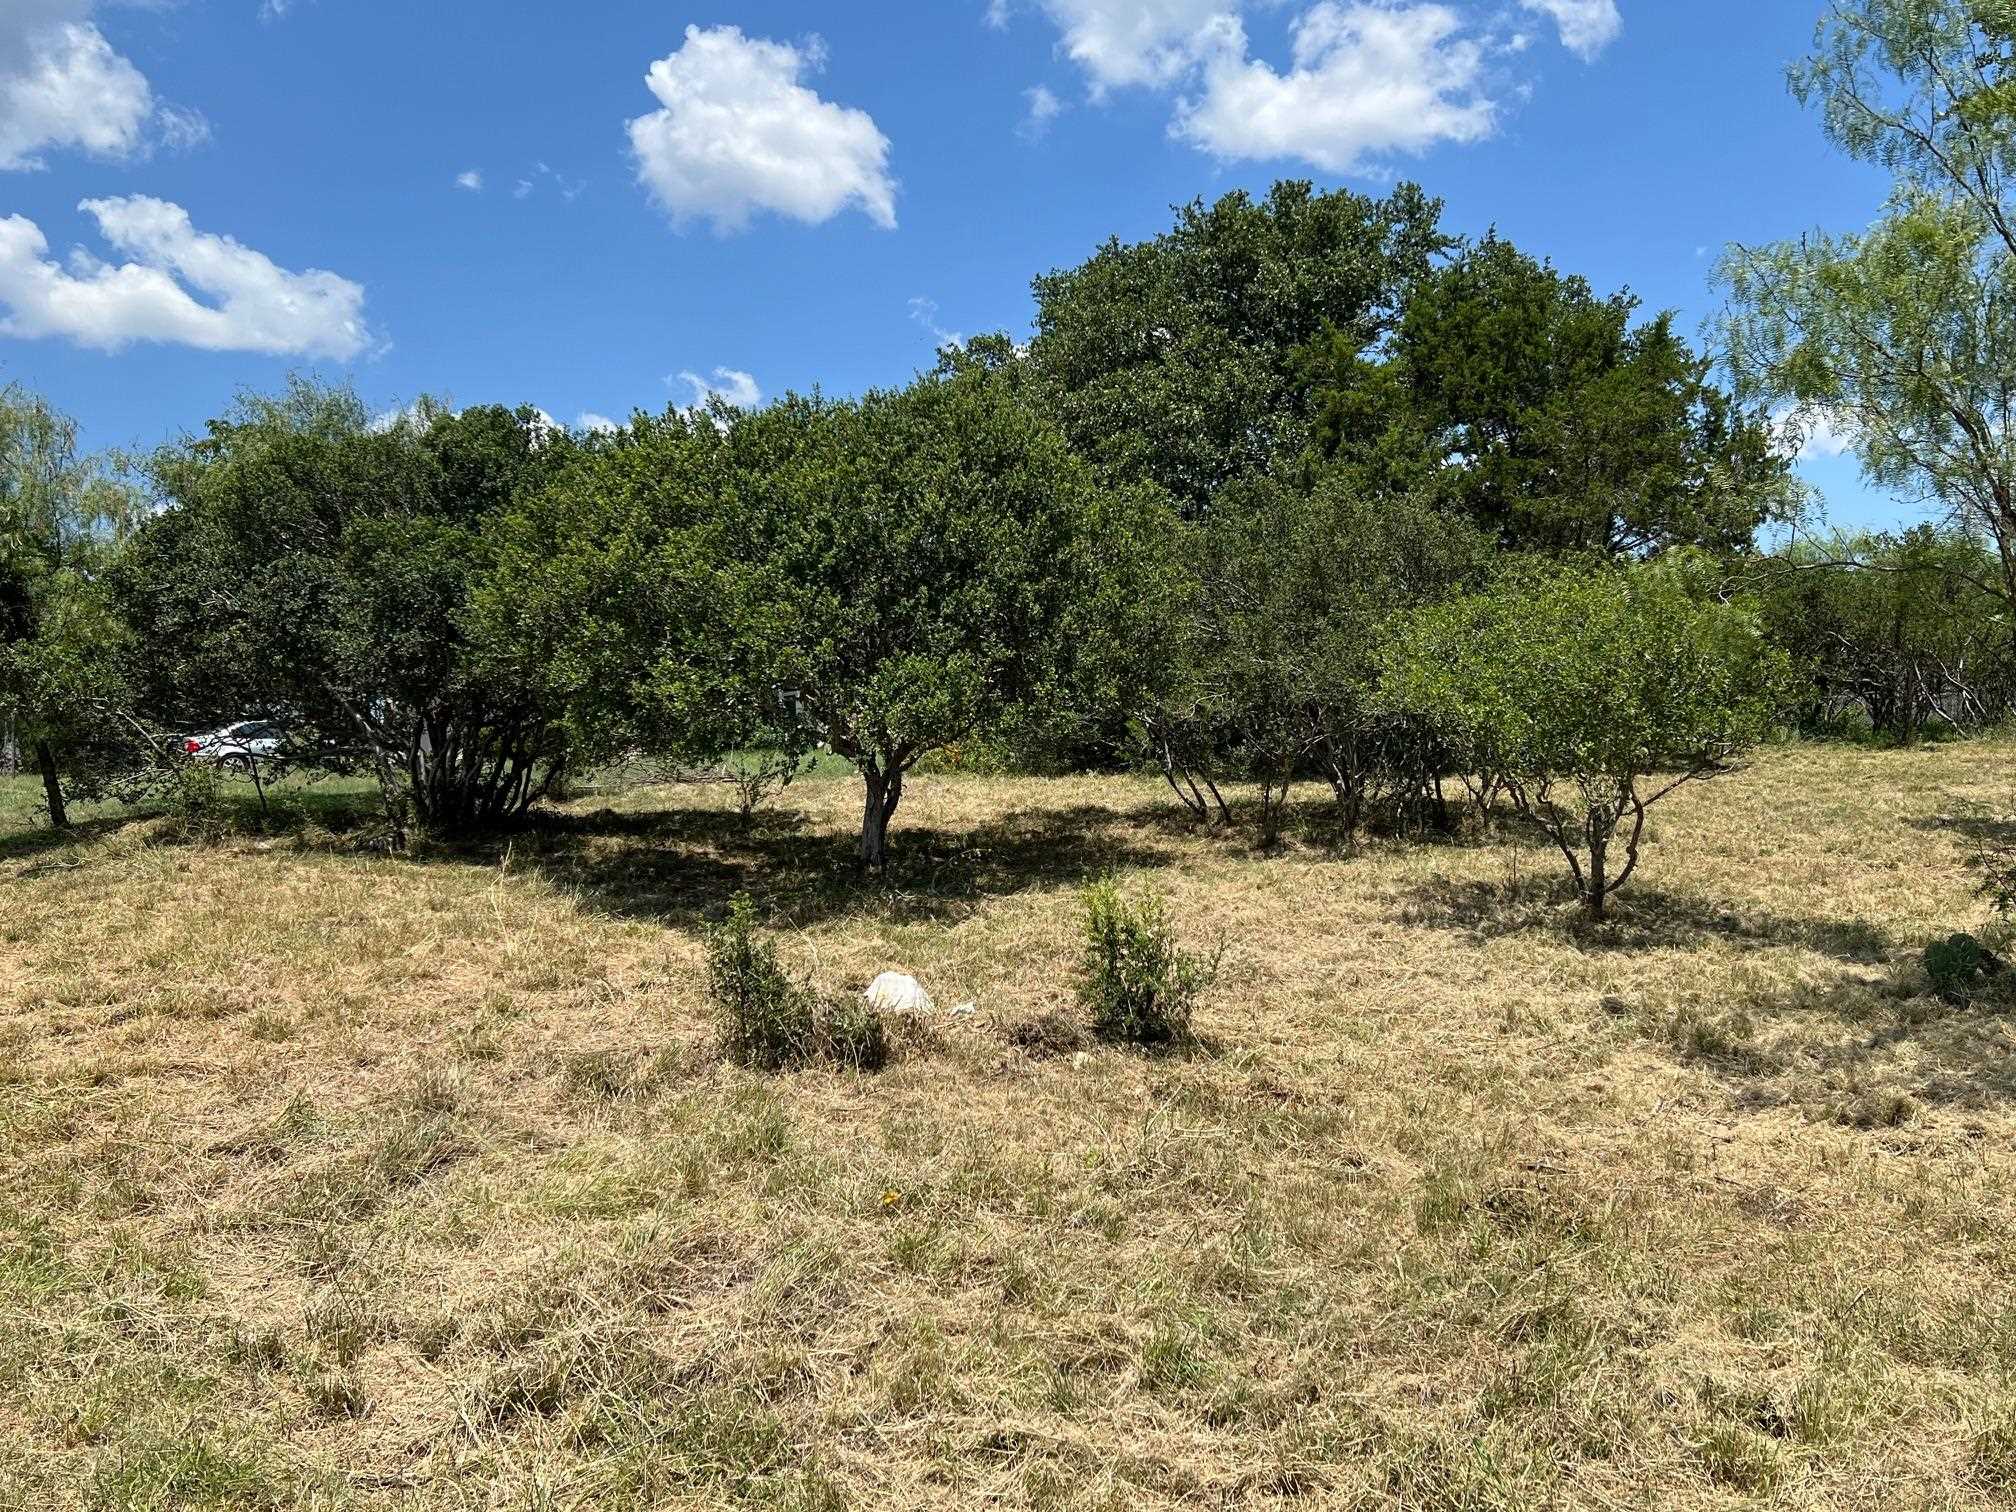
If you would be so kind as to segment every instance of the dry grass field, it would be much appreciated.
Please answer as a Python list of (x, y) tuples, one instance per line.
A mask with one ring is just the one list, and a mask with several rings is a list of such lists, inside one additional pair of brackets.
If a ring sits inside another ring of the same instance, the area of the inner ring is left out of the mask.
[[(2016, 749), (1987, 742), (1900, 753), (1795, 747), (1670, 801), (1616, 924), (1576, 925), (1551, 854), (1516, 837), (1341, 853), (1311, 831), (1276, 856), (1182, 824), (1151, 781), (918, 779), (897, 822), (904, 858), (885, 885), (860, 884), (845, 863), (855, 787), (807, 780), (744, 834), (718, 789), (656, 789), (585, 798), (497, 848), (376, 859), (298, 811), (282, 833), (189, 845), (152, 820), (95, 815), (75, 843), (23, 829), (29, 788), (12, 789), (0, 848), (0, 1507), (29, 1509), (850, 1507), (1969, 1508), (2016, 1504), (2016, 1033), (1994, 1003), (1952, 1008), (1926, 994), (1917, 952), (1984, 917), (1968, 872), (1969, 803), (2011, 805)], [(837, 991), (899, 967), (974, 1014), (903, 1025), (889, 1069), (758, 1077), (721, 1064), (704, 1002), (700, 930), (741, 886), (754, 891), (790, 965)], [(1191, 1051), (1165, 1058), (1070, 1042), (1078, 886), (1107, 867), (1158, 879), (1189, 943), (1226, 948)]]

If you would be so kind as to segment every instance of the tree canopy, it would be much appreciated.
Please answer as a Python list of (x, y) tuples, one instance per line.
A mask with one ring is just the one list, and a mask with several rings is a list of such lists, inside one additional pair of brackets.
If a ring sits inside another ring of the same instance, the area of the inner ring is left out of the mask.
[[(1792, 671), (1784, 654), (1765, 640), (1755, 610), (1713, 597), (1714, 577), (1700, 560), (1682, 555), (1668, 562), (1587, 573), (1549, 567), (1509, 570), (1494, 588), (1419, 610), (1389, 648), (1386, 695), (1392, 707), (1424, 719), (1443, 736), (1456, 769), (1504, 784), (1517, 807), (1546, 831), (1562, 852), (1589, 918), (1602, 920), (1609, 898), (1635, 872), (1648, 809), (1685, 783), (1715, 774), (1770, 732), (1787, 700)], [(1612, 845), (1621, 840), (1625, 856), (1613, 871)]]
[(1850, 156), (1889, 172), (1893, 188), (1883, 215), (1863, 233), (1827, 233), (1730, 251), (1721, 266), (1728, 297), (1725, 336), (1744, 393), (1784, 411), (1796, 433), (1824, 423), (1850, 441), (1872, 483), (1939, 505), (1997, 545), (2003, 594), (2016, 601), (2016, 327), (2008, 316), (2016, 254), (2016, 205), (2010, 190), (2016, 163), (2016, 75), (2011, 72), (2012, 9), (2002, 0), (1837, 0), (1820, 23), (1813, 53), (1789, 72), (1794, 95), (1818, 111), (1827, 139)]
[(1154, 482), (1191, 515), (1204, 511), (1220, 488), (1243, 476), (1300, 456), (1314, 408), (1301, 350), (1335, 332), (1354, 352), (1379, 340), (1396, 321), (1407, 292), (1452, 243), (1438, 228), (1442, 205), (1406, 183), (1381, 200), (1343, 191), (1318, 194), (1308, 182), (1283, 182), (1261, 201), (1237, 191), (1206, 207), (1200, 200), (1182, 209), (1172, 230), (1140, 244), (1111, 240), (1083, 265), (1036, 279), (1037, 330), (1029, 351), (1044, 401), (1071, 445), (1111, 483)]
[(1759, 525), (1788, 511), (1796, 496), (1789, 465), (1762, 415), (1746, 413), (1711, 378), (1711, 364), (1691, 350), (1666, 313), (1634, 326), (1639, 301), (1625, 292), (1599, 298), (1584, 278), (1564, 275), (1493, 235), (1460, 252), (1414, 287), (1390, 341), (1365, 354), (1352, 334), (1339, 333), (1310, 356), (1318, 385), (1315, 445), (1372, 490), (1429, 490), (1513, 550), (1623, 558), (1688, 544), (1726, 555), (1748, 548)]
[(147, 670), (151, 706), (197, 727), (254, 714), (276, 720), (325, 760), (353, 753), (426, 825), (450, 830), (518, 813), (566, 761), (553, 711), (529, 689), (503, 684), (477, 654), (466, 625), (472, 597), (493, 556), (491, 528), (511, 501), (560, 466), (573, 443), (528, 409), (480, 408), (456, 414), (425, 403), (390, 424), (375, 424), (352, 392), (296, 383), (278, 397), (247, 396), (200, 436), (158, 453), (151, 469), (165, 508), (138, 533), (120, 573), (128, 619), (152, 651)]

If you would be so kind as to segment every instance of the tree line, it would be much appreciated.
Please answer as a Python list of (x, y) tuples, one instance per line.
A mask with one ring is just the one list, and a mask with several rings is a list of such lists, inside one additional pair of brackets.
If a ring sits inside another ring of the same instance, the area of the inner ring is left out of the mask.
[[(1626, 292), (1605, 294), (1497, 236), (1451, 237), (1439, 203), (1411, 184), (1378, 197), (1290, 182), (1181, 209), (1168, 231), (1038, 278), (1032, 338), (976, 338), (900, 389), (638, 415), (614, 433), (571, 433), (533, 410), (430, 404), (380, 420), (352, 392), (297, 379), (140, 458), (79, 459), (73, 426), (18, 388), (0, 399), (0, 708), (63, 822), (67, 793), (136, 793), (163, 773), (162, 734), (256, 716), (285, 725), (299, 761), (373, 775), (392, 831), (455, 834), (516, 821), (568, 777), (635, 754), (697, 764), (734, 750), (832, 751), (861, 774), (860, 862), (884, 866), (907, 778), (932, 753), (983, 746), (1024, 770), (1147, 769), (1202, 823), (1251, 814), (1271, 842), (1294, 792), (1327, 792), (1340, 832), (1447, 825), (1466, 801), (1485, 819), (1507, 805), (1555, 842), (1592, 917), (1635, 870), (1648, 809), (1682, 783), (1716, 774), (1782, 724), (1828, 729), (1850, 708), (1897, 736), (2003, 718), (2012, 698), (2011, 541), (1996, 472), (1933, 479), (1953, 521), (1896, 537), (1790, 538), (1804, 508), (1786, 431), (1845, 414), (1878, 477), (1900, 476), (1957, 434), (1922, 417), (1952, 397), (1912, 391), (1917, 431), (1808, 308), (1793, 258), (1890, 258), (1870, 241), (1731, 254), (1727, 373)], [(1821, 100), (1835, 138), (1912, 176), (1953, 155), (1871, 145), (1836, 104), (1868, 84), (1869, 55), (1827, 30), (1891, 16), (1886, 0), (1836, 7), (1801, 87)], [(1976, 203), (1977, 258), (2003, 235)], [(2000, 171), (2007, 156), (1976, 150), (1969, 183)], [(1900, 190), (1899, 216), (1922, 215), (1928, 190)]]

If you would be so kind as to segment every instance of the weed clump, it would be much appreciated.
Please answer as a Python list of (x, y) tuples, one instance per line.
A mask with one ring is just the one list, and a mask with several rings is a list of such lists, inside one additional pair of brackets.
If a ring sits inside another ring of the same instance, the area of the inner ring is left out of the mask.
[(1090, 1014), (1094, 1032), (1104, 1040), (1147, 1046), (1164, 1046), (1189, 1040), (1194, 1004), (1216, 977), (1222, 950), (1208, 960), (1178, 948), (1166, 899), (1150, 886), (1129, 895), (1110, 877), (1089, 885), (1082, 896), (1084, 953), (1080, 1001)]
[(731, 1062), (752, 1070), (779, 1072), (823, 1060), (854, 1070), (879, 1070), (888, 1060), (888, 1040), (879, 1015), (864, 1003), (823, 1002), (810, 984), (792, 981), (780, 964), (774, 944), (758, 935), (754, 900), (745, 892), (732, 899), (727, 920), (709, 932), (707, 943), (709, 997), (721, 1027), (723, 1053)]
[(840, 999), (828, 1005), (815, 1019), (820, 1048), (833, 1063), (845, 1069), (871, 1071), (880, 1069), (889, 1060), (889, 1043), (881, 1015), (864, 1003)]
[(2003, 963), (1972, 934), (1957, 933), (1926, 948), (1923, 959), (1925, 972), (1935, 994), (1950, 1005), (1964, 1006), (1993, 978), (2003, 971)]

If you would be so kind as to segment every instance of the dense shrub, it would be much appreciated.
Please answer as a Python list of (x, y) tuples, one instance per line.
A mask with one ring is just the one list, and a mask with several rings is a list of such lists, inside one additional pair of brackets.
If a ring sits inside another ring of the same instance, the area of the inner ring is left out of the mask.
[(881, 1069), (889, 1060), (889, 1042), (881, 1016), (866, 1004), (855, 1000), (839, 999), (828, 1004), (814, 1017), (818, 1048), (825, 1057), (844, 1069), (872, 1071)]
[(1083, 894), (1084, 977), (1079, 994), (1101, 1039), (1159, 1047), (1189, 1039), (1194, 1002), (1215, 978), (1218, 962), (1178, 949), (1166, 898), (1147, 886), (1129, 895), (1110, 877), (1090, 885)]
[(1903, 744), (1936, 730), (1981, 730), (2006, 717), (2016, 702), (2016, 659), (2012, 657), (1995, 549), (1962, 529), (1919, 526), (1899, 534), (1842, 533), (1821, 541), (1794, 541), (1755, 566), (1767, 634), (1793, 657), (1805, 680), (1795, 713), (1801, 733), (1822, 738), (1870, 734)]
[(1791, 670), (1785, 656), (1767, 643), (1750, 608), (1722, 601), (1709, 563), (1678, 556), (1627, 569), (1511, 571), (1489, 592), (1463, 597), (1413, 615), (1389, 652), (1384, 697), (1438, 732), (1461, 771), (1507, 791), (1519, 813), (1540, 828), (1561, 851), (1588, 919), (1602, 921), (1610, 898), (1636, 872), (1649, 809), (1689, 782), (1714, 777), (1771, 733), (1790, 696)]
[(1927, 977), (1935, 993), (1945, 1001), (1958, 1005), (1966, 1003), (2002, 970), (2002, 962), (1972, 934), (1956, 933), (1927, 947), (1923, 960)]
[(840, 1000), (824, 1003), (809, 983), (795, 982), (784, 972), (773, 944), (757, 933), (756, 908), (748, 893), (733, 898), (727, 919), (707, 935), (708, 993), (720, 1025), (723, 1053), (734, 1063), (753, 1070), (780, 1071), (824, 1060), (848, 1069), (877, 1071), (888, 1061), (888, 1041), (879, 1015), (864, 1003)]

